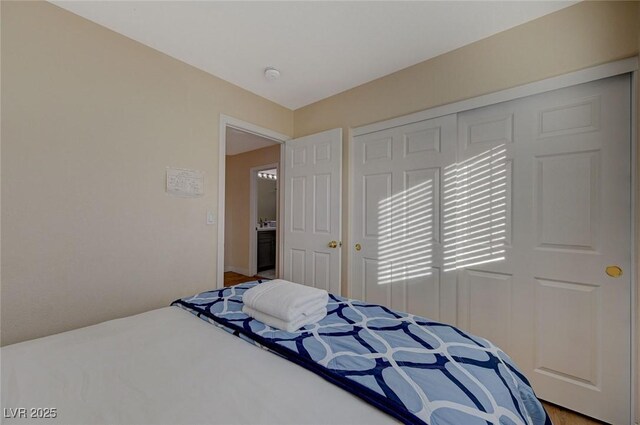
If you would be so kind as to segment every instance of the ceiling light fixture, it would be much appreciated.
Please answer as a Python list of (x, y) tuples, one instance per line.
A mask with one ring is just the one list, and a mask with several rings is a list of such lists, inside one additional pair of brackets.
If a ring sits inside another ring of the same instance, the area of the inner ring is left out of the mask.
[(272, 67), (267, 67), (264, 72), (264, 74), (265, 78), (269, 81), (273, 81), (277, 80), (280, 76), (280, 71)]

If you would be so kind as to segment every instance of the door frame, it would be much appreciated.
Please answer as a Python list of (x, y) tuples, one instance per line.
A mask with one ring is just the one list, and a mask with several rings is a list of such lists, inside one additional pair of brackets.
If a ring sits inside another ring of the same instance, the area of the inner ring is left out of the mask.
[[(276, 221), (277, 225), (276, 232), (277, 245), (276, 264), (276, 276), (279, 277), (280, 267), (279, 260), (280, 246), (281, 214), (280, 202), (282, 181), (280, 177), (281, 169), (278, 163), (272, 163), (250, 168), (250, 209), (249, 232), (249, 272), (251, 277), (257, 274), (257, 237), (256, 224), (258, 220), (257, 213), (257, 194), (258, 196), (257, 186), (258, 172), (276, 168), (278, 177), (276, 181), (277, 193), (277, 200)], [(280, 144), (281, 152), (283, 149), (284, 145)]]
[(630, 298), (631, 306), (631, 417), (636, 424), (640, 423), (640, 379), (638, 375), (640, 371), (640, 353), (637, 348), (640, 341), (640, 317), (638, 309), (640, 305), (640, 262), (638, 258), (640, 242), (640, 223), (638, 217), (640, 213), (640, 176), (639, 172), (640, 162), (640, 148), (638, 144), (640, 134), (638, 134), (638, 116), (640, 105), (638, 79), (638, 67), (636, 61), (636, 69), (631, 72), (631, 187), (631, 269), (630, 273), (631, 285), (631, 294)]
[[(226, 131), (228, 127), (250, 133), (265, 138), (272, 140), (282, 145), (291, 138), (285, 135), (233, 117), (220, 113), (219, 120), (218, 172), (218, 218), (217, 237), (216, 287), (220, 288), (224, 287), (224, 249), (225, 227), (225, 191), (226, 169)], [(281, 270), (282, 252), (282, 244), (283, 242), (281, 226), (278, 226), (277, 233), (279, 254), (277, 260), (277, 270)], [(280, 197), (278, 208), (281, 212), (283, 207), (283, 197)], [(282, 163), (284, 151), (281, 145), (280, 154), (280, 163)], [(278, 176), (279, 181), (282, 178)]]
[[(640, 195), (637, 191), (640, 187), (639, 161), (640, 147), (636, 146), (638, 139), (638, 111), (640, 99), (637, 99), (638, 89), (638, 55), (628, 58), (503, 90), (439, 106), (402, 116), (349, 129), (347, 148), (349, 163), (348, 191), (351, 195), (355, 184), (353, 171), (355, 158), (353, 154), (354, 137), (358, 136), (478, 108), (563, 88), (590, 82), (627, 73), (631, 74), (631, 153), (631, 231), (632, 235), (630, 248), (631, 262), (631, 269), (629, 273), (631, 285), (630, 292), (631, 315), (630, 334), (631, 350), (630, 357), (631, 361), (630, 416), (636, 424), (640, 423), (640, 376), (640, 352), (636, 346), (640, 341), (640, 317), (638, 310), (640, 306), (640, 262), (637, 257), (640, 244), (640, 224), (637, 219), (640, 208)], [(347, 216), (349, 247), (353, 240), (353, 203), (350, 196), (348, 203), (350, 213)], [(352, 297), (352, 271), (354, 266), (351, 262), (350, 248), (346, 252), (348, 264), (347, 274), (349, 283), (347, 296)]]

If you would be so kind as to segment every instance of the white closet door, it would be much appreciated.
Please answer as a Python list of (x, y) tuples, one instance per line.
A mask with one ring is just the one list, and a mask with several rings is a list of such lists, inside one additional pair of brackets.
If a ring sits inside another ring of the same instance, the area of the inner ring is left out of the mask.
[[(519, 279), (529, 283), (528, 302), (521, 303), (529, 317), (528, 327), (521, 330), (532, 334), (529, 355), (532, 359), (530, 378), (542, 397), (610, 423), (630, 423), (630, 363), (631, 214), (630, 127), (630, 77), (625, 75), (533, 97), (527, 104), (522, 120), (523, 132), (514, 142), (523, 146), (516, 152), (515, 162), (523, 168), (518, 174), (532, 177), (514, 181), (514, 191), (527, 195), (514, 203), (514, 217), (523, 223), (521, 256), (517, 268)], [(609, 276), (606, 268), (611, 266), (618, 267), (624, 272), (620, 277)]]
[[(455, 114), (354, 138), (353, 160), (354, 174), (354, 225), (352, 229), (352, 296), (435, 319), (450, 321), (455, 319), (455, 283), (447, 285), (441, 266), (442, 249), (441, 220), (441, 190), (444, 165), (453, 163), (455, 159), (456, 126)], [(440, 300), (445, 300), (446, 308), (442, 308)]]
[[(611, 423), (629, 423), (630, 419), (630, 159), (630, 84), (628, 75), (581, 85), (458, 114), (458, 163), (464, 178), (458, 178), (458, 185), (464, 190), (480, 193), (463, 202), (458, 226), (463, 244), (458, 254), (459, 308), (459, 327), (488, 338), (505, 350), (526, 373), (541, 398)], [(468, 221), (474, 217), (475, 200), (486, 196), (491, 208), (477, 223), (492, 232), (477, 245)], [(606, 273), (608, 266), (621, 267), (623, 276), (613, 278)], [(491, 174), (481, 164), (491, 162)], [(463, 174), (467, 163), (476, 164)], [(474, 248), (465, 249), (466, 242)]]
[[(425, 153), (419, 167), (402, 162), (411, 128), (429, 127), (434, 120), (355, 137), (354, 144), (354, 243), (362, 243), (362, 252), (353, 251), (352, 274), (353, 296), (445, 321), (493, 341), (507, 352), (524, 371), (541, 398), (611, 423), (630, 423), (630, 298), (631, 294), (630, 101), (630, 79), (628, 74), (465, 112), (443, 120), (457, 128), (455, 137), (442, 137), (441, 149)], [(434, 198), (420, 215), (406, 202), (407, 178), (419, 169), (424, 181), (434, 181)], [(416, 236), (429, 237), (418, 229), (441, 228), (439, 237), (435, 232), (431, 244), (420, 243), (419, 257), (412, 257), (412, 242), (404, 212), (416, 215)], [(416, 286), (410, 289), (410, 265), (430, 265), (432, 272), (415, 280)], [(439, 178), (427, 176), (431, 169), (439, 169)], [(435, 275), (440, 277), (440, 294), (436, 293)], [(391, 208), (388, 202), (397, 198), (403, 200)], [(446, 316), (453, 305), (454, 317)], [(441, 135), (451, 134), (442, 127)]]
[(340, 295), (341, 225), (342, 129), (335, 129), (285, 142), (284, 182), (285, 200), (283, 238), (284, 236), (283, 277), (288, 280), (324, 289)]

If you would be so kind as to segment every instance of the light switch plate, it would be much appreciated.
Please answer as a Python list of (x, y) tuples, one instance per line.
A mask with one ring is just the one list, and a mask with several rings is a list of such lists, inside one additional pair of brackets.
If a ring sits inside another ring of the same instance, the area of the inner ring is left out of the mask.
[(207, 225), (211, 225), (215, 224), (215, 216), (213, 211), (209, 210), (210, 211), (207, 211), (206, 221)]

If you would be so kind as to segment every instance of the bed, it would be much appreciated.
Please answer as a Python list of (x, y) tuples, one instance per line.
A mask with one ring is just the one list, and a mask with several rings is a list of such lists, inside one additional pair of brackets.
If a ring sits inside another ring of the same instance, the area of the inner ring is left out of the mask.
[[(268, 339), (256, 341), (229, 322), (219, 321), (199, 309), (218, 297), (221, 305), (237, 307), (243, 290), (258, 283), (253, 282), (222, 290), (211, 291), (176, 301), (175, 305), (134, 316), (1, 348), (1, 368), (3, 423), (32, 423), (39, 414), (38, 423), (91, 424), (324, 424), (383, 424), (414, 421), (363, 401), (362, 394), (353, 395), (346, 386), (332, 380), (269, 346)], [(532, 423), (550, 423), (543, 410), (544, 417), (531, 418), (528, 412), (525, 416)], [(236, 319), (245, 324), (251, 321), (234, 313)], [(332, 303), (341, 303), (344, 299), (332, 296)], [(519, 423), (503, 418), (501, 424)], [(476, 423), (493, 423), (480, 417)]]

